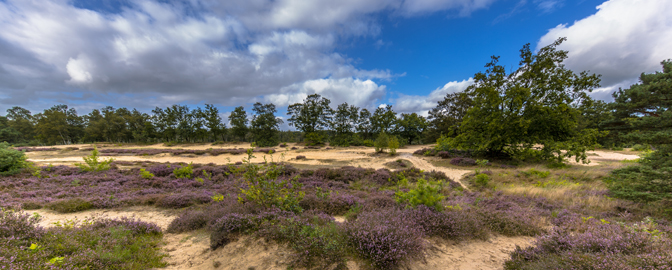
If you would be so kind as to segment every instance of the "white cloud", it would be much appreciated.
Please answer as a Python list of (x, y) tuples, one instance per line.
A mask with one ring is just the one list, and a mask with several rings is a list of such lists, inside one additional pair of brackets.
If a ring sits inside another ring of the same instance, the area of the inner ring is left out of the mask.
[(0, 0), (0, 89), (3, 93), (0, 107), (35, 104), (38, 96), (45, 102), (61, 102), (80, 103), (88, 102), (117, 103), (112, 105), (137, 106), (141, 108), (204, 101), (230, 106), (248, 103), (253, 99), (276, 94), (279, 88), (287, 103), (311, 91), (333, 96), (333, 100), (368, 106), (385, 95), (386, 87), (371, 80), (388, 80), (397, 76), (386, 70), (367, 70), (354, 67), (352, 58), (333, 52), (339, 40), (352, 35), (375, 35), (381, 30), (374, 17), (381, 12), (406, 16), (413, 16), (436, 11), (454, 10), (464, 15), (486, 6), (496, 0), (345, 0), (341, 1), (321, 0), (311, 1), (289, 0), (232, 0), (228, 1), (202, 0), (181, 1), (129, 0), (117, 14), (75, 7), (70, 0), (27, 1), (23, 0)]
[(309, 95), (317, 93), (331, 101), (332, 108), (345, 102), (360, 107), (370, 108), (374, 106), (376, 101), (382, 98), (385, 94), (386, 86), (377, 84), (370, 80), (363, 80), (352, 78), (343, 78), (337, 79), (329, 78), (323, 79), (311, 80), (296, 84), (280, 89), (279, 94), (271, 94), (264, 97), (264, 102), (272, 102), (277, 106), (282, 107), (301, 102)]
[(437, 106), (437, 103), (443, 99), (448, 94), (464, 91), (466, 88), (474, 83), (473, 78), (468, 78), (470, 79), (459, 81), (454, 81), (446, 83), (443, 87), (433, 90), (428, 96), (408, 95), (400, 95), (395, 101), (394, 110), (400, 112), (415, 112), (425, 116), (427, 116), (428, 111)]
[(569, 39), (559, 47), (570, 52), (565, 62), (566, 66), (575, 71), (589, 70), (593, 73), (602, 74), (602, 84), (603, 88), (593, 96), (608, 97), (605, 93), (606, 89), (615, 89), (622, 84), (626, 87), (643, 72), (651, 72), (660, 70), (660, 62), (665, 59), (672, 58), (672, 12), (672, 1), (666, 0), (611, 0), (599, 5), (595, 14), (575, 22), (571, 25), (559, 25), (551, 30), (538, 41), (538, 47), (547, 45), (559, 37), (565, 37)]

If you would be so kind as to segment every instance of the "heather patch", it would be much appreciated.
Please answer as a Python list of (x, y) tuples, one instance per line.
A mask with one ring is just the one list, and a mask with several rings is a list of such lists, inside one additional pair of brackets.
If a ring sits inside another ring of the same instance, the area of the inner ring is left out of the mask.
[(146, 269), (166, 266), (162, 260), (164, 256), (160, 251), (162, 232), (156, 225), (128, 218), (114, 219), (68, 220), (52, 228), (44, 229), (36, 225), (40, 218), (8, 210), (2, 210), (0, 217), (0, 268), (7, 269)]

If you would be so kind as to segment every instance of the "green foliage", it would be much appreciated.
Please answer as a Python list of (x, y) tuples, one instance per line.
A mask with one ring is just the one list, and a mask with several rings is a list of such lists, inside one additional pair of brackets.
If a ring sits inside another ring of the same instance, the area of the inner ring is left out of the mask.
[(335, 137), (331, 140), (330, 145), (341, 146), (348, 146), (351, 144), (360, 145), (362, 144), (356, 140), (361, 140), (358, 135), (356, 139), (353, 133), (359, 121), (359, 108), (353, 105), (348, 105), (346, 102), (338, 106), (330, 125), (335, 132)]
[(241, 194), (238, 198), (239, 202), (243, 203), (247, 201), (253, 202), (263, 207), (270, 208), (275, 207), (286, 211), (301, 212), (302, 210), (298, 203), (303, 199), (305, 194), (301, 189), (303, 185), (298, 182), (298, 175), (290, 178), (288, 177), (281, 179), (278, 178), (283, 174), (284, 166), (271, 161), (267, 162), (263, 165), (257, 165), (250, 162), (253, 157), (252, 149), (248, 149), (248, 157), (245, 162), (243, 177), (246, 188), (241, 188)]
[(193, 162), (190, 162), (187, 166), (183, 166), (179, 168), (175, 168), (173, 171), (173, 174), (178, 178), (191, 178), (193, 173)]
[(473, 101), (467, 93), (462, 92), (461, 92), (447, 94), (444, 100), (438, 102), (438, 106), (429, 111), (428, 121), (429, 119), (429, 127), (426, 132), (426, 141), (429, 142), (435, 141), (442, 136), (455, 137), (458, 133), (458, 129), (463, 119), (467, 112), (473, 105)]
[(427, 120), (422, 116), (417, 115), (417, 113), (413, 113), (409, 114), (401, 114), (401, 117), (398, 122), (398, 131), (401, 136), (411, 145), (415, 141), (419, 143), (421, 142), (422, 135), (428, 125)]
[(380, 133), (376, 139), (374, 143), (375, 151), (378, 152), (385, 152), (389, 145), (389, 136), (385, 133)]
[(93, 208), (93, 205), (88, 201), (78, 198), (70, 199), (52, 202), (46, 206), (47, 208), (55, 211), (61, 213), (69, 213), (85, 211)]
[(540, 171), (534, 168), (532, 168), (526, 171), (521, 171), (521, 174), (527, 177), (534, 175), (540, 178), (545, 178), (549, 176), (550, 175), (550, 171)]
[(13, 175), (18, 173), (28, 166), (26, 159), (26, 157), (24, 153), (11, 148), (8, 143), (4, 142), (0, 142), (0, 175), (3, 176)]
[(247, 125), (249, 120), (243, 106), (239, 106), (234, 109), (231, 113), (229, 117), (229, 121), (231, 125), (231, 134), (243, 141), (248, 131)]
[(399, 191), (395, 193), (396, 202), (408, 204), (412, 207), (415, 207), (421, 204), (441, 211), (442, 207), (440, 203), (443, 200), (444, 196), (440, 193), (443, 188), (443, 181), (428, 181), (421, 177), (416, 184), (416, 187), (411, 189), (407, 192)]
[(490, 179), (490, 177), (486, 174), (480, 173), (476, 175), (474, 180), (474, 184), (476, 187), (483, 188), (488, 186)]
[(371, 131), (373, 134), (386, 133), (392, 133), (397, 131), (398, 120), (395, 113), (392, 108), (392, 105), (388, 105), (385, 107), (378, 107), (371, 116), (369, 120), (371, 125)]
[(311, 133), (307, 133), (305, 137), (306, 145), (313, 146), (320, 145), (324, 145), (324, 135), (323, 137), (320, 133), (314, 132), (309, 132)]
[(334, 111), (329, 107), (330, 100), (322, 97), (318, 94), (311, 94), (301, 103), (296, 103), (288, 106), (287, 115), (291, 116), (288, 120), (290, 126), (294, 126), (299, 130), (305, 133), (307, 137), (309, 134), (328, 127), (331, 121)]
[(143, 168), (141, 168), (140, 171), (140, 176), (145, 179), (152, 179), (154, 176), (154, 174), (148, 171), (147, 171)]
[(251, 122), (251, 131), (257, 146), (262, 147), (274, 146), (278, 145), (278, 140), (277, 136), (279, 125), (284, 122), (275, 116), (276, 110), (275, 105), (271, 103), (267, 104), (262, 104), (258, 102), (254, 104), (253, 111), (255, 113)]
[(640, 75), (640, 82), (627, 89), (621, 89), (613, 94), (615, 102), (609, 105), (614, 111), (612, 120), (603, 123), (609, 130), (618, 131), (624, 141), (639, 144), (638, 149), (645, 149), (650, 146), (657, 151), (645, 153), (639, 160), (639, 165), (613, 170), (611, 176), (605, 180), (613, 196), (619, 198), (627, 199), (640, 202), (668, 201), (672, 199), (672, 100), (668, 97), (672, 96), (672, 60), (662, 61), (663, 72), (658, 72)]
[(528, 43), (520, 51), (520, 67), (508, 75), (505, 67), (498, 64), (499, 57), (493, 56), (491, 62), (487, 64), (485, 73), (478, 72), (474, 77), (475, 83), (464, 90), (473, 101), (473, 105), (467, 112), (457, 131), (457, 136), (448, 142), (452, 148), (469, 149), (487, 153), (505, 153), (511, 156), (515, 156), (522, 151), (532, 149), (539, 144), (543, 146), (540, 152), (543, 159), (561, 158), (575, 156), (581, 160), (586, 160), (585, 151), (596, 145), (597, 137), (604, 135), (596, 130), (579, 130), (577, 119), (579, 105), (590, 99), (587, 94), (599, 85), (600, 77), (583, 72), (576, 74), (562, 64), (568, 52), (556, 49), (565, 39), (561, 38), (540, 50), (534, 55)]
[(106, 160), (101, 160), (99, 156), (99, 151), (95, 147), (90, 156), (83, 157), (85, 164), (74, 164), (78, 167), (84, 171), (105, 171), (110, 169), (110, 164), (115, 160), (111, 158)]
[(390, 150), (390, 155), (394, 155), (396, 154), (396, 150), (400, 147), (400, 144), (398, 138), (395, 136), (390, 136), (388, 140), (388, 147)]
[(212, 202), (220, 202), (224, 200), (224, 196), (221, 194), (215, 194), (210, 198), (214, 201)]

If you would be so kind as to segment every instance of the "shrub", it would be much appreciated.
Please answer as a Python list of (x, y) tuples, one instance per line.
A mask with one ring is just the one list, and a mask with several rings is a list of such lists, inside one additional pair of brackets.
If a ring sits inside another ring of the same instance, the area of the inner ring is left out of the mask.
[(183, 166), (179, 168), (177, 168), (173, 170), (173, 174), (178, 178), (191, 178), (193, 173), (193, 163), (189, 163), (187, 166)]
[(248, 150), (248, 156), (243, 177), (246, 187), (241, 189), (241, 194), (238, 198), (239, 202), (250, 201), (267, 208), (276, 207), (282, 210), (297, 212), (301, 211), (299, 204), (305, 194), (301, 190), (302, 184), (297, 181), (298, 175), (291, 177), (280, 177), (284, 171), (284, 166), (273, 162), (262, 165), (255, 165), (250, 162), (253, 156), (251, 150)]
[(296, 160), (305, 160), (306, 158), (306, 156), (301, 155), (297, 155), (299, 156), (296, 156)]
[(93, 204), (91, 202), (84, 200), (80, 198), (70, 199), (57, 201), (47, 204), (47, 208), (55, 211), (61, 213), (67, 213), (78, 212), (88, 210), (93, 208)]
[(469, 158), (457, 157), (459, 158), (455, 158), (451, 159), (450, 163), (453, 165), (462, 166), (472, 166), (477, 165), (476, 160)]
[(385, 133), (380, 133), (376, 139), (374, 143), (375, 151), (378, 152), (384, 152), (389, 146), (389, 136)]
[(148, 180), (153, 178), (154, 176), (155, 175), (148, 171), (147, 171), (143, 168), (141, 168), (140, 171), (140, 176), (145, 179), (149, 179)]
[(309, 132), (311, 133), (307, 133), (305, 137), (306, 145), (311, 146), (324, 145), (324, 136), (321, 135), (321, 134), (314, 132)]
[(106, 160), (99, 160), (99, 151), (95, 147), (90, 156), (83, 157), (85, 164), (74, 164), (84, 171), (105, 171), (110, 169), (110, 165), (114, 160), (110, 158)]
[(581, 230), (572, 230), (568, 228), (556, 228), (548, 234), (538, 238), (533, 246), (525, 249), (518, 247), (511, 254), (511, 258), (505, 264), (505, 269), (669, 269), (672, 264), (672, 255), (668, 252), (672, 247), (670, 239), (666, 236), (654, 233), (640, 224), (629, 225), (611, 224), (593, 219), (587, 219)]
[(488, 186), (490, 178), (488, 175), (489, 174), (482, 173), (480, 173), (476, 175), (474, 180), (474, 184), (476, 187), (483, 188)]
[(13, 175), (18, 173), (27, 166), (26, 161), (26, 157), (24, 152), (18, 151), (13, 149), (9, 147), (9, 144), (5, 142), (0, 142), (0, 176), (6, 176)]
[(203, 228), (207, 226), (209, 219), (210, 214), (203, 211), (186, 211), (185, 213), (172, 220), (167, 229), (167, 233), (179, 233), (191, 231)]
[(345, 231), (349, 244), (364, 258), (368, 259), (376, 268), (387, 269), (393, 268), (403, 261), (407, 260), (411, 258), (421, 256), (424, 248), (423, 235), (422, 231), (411, 219), (404, 218), (402, 210), (389, 209), (370, 212), (364, 212), (359, 214), (357, 219), (351, 222), (346, 222)]
[(374, 141), (369, 139), (365, 139), (367, 140), (363, 140), (362, 145), (368, 147), (374, 147)]
[(3, 240), (16, 240), (23, 244), (40, 239), (45, 233), (44, 229), (37, 224), (41, 219), (37, 216), (32, 216), (22, 212), (18, 212), (13, 210), (0, 208), (0, 243)]
[(433, 236), (445, 239), (452, 240), (471, 239), (475, 238), (482, 239), (487, 239), (488, 234), (483, 225), (474, 214), (469, 211), (462, 211), (459, 206), (452, 210), (442, 212), (420, 204), (417, 208), (406, 210), (406, 216), (417, 224), (427, 236)]
[(408, 192), (399, 191), (395, 193), (395, 198), (398, 203), (405, 203), (413, 207), (420, 205), (424, 205), (438, 210), (442, 210), (442, 205), (439, 203), (443, 200), (444, 196), (440, 193), (443, 188), (443, 183), (440, 181), (431, 181), (428, 183), (424, 178), (420, 178), (417, 183), (415, 188), (410, 189)]
[(231, 213), (233, 214), (228, 214), (216, 220), (210, 227), (212, 231), (210, 239), (210, 247), (212, 250), (225, 245), (232, 241), (235, 233), (239, 233), (256, 228), (260, 224), (262, 220), (257, 216), (249, 214), (243, 214)]
[[(447, 159), (451, 157), (450, 152), (446, 151), (441, 151), (437, 154), (440, 158), (445, 159)], [(422, 154), (424, 154), (423, 152)]]
[(388, 141), (388, 147), (390, 150), (390, 155), (394, 155), (396, 154), (396, 150), (400, 147), (399, 139), (395, 136), (390, 136), (389, 140)]

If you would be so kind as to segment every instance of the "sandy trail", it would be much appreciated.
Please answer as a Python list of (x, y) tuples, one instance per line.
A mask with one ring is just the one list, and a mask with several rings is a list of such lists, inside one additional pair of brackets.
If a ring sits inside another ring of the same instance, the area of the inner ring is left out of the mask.
[(468, 189), (466, 185), (461, 182), (462, 177), (466, 174), (472, 172), (471, 170), (463, 170), (450, 168), (440, 167), (435, 166), (423, 159), (408, 153), (403, 153), (400, 157), (409, 161), (413, 164), (413, 166), (422, 170), (426, 171), (430, 171), (434, 170), (445, 173), (448, 177), (455, 181), (459, 183), (463, 188)]

